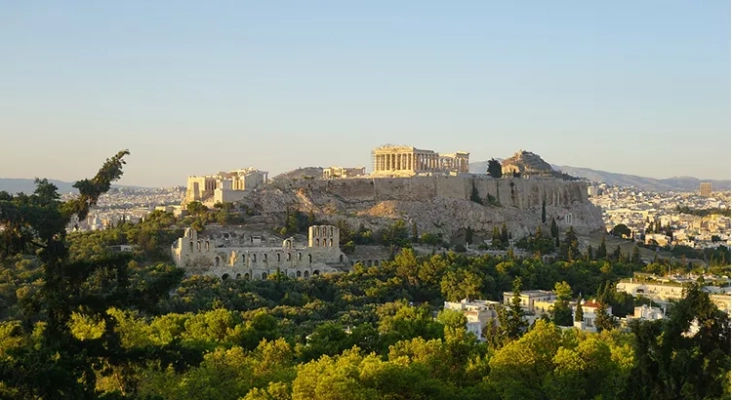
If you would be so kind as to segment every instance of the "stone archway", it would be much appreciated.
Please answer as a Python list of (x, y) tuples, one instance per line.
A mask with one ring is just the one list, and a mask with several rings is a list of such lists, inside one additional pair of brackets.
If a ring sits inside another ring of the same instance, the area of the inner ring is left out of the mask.
[(224, 273), (226, 274), (223, 274), (221, 278), (223, 280), (221, 281), (229, 279), (229, 277), (230, 277), (228, 273)]
[(314, 270), (312, 274), (314, 276), (312, 277), (317, 276), (321, 275), (320, 274), (320, 271), (318, 270)]

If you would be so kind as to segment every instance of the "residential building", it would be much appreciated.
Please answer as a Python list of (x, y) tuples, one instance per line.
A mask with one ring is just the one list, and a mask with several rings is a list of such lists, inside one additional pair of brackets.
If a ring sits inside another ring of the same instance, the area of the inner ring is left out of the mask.
[[(597, 332), (596, 321), (598, 312), (601, 306), (601, 304), (593, 300), (583, 301), (582, 300), (583, 321), (575, 321), (574, 326), (579, 329), (592, 332)], [(606, 304), (605, 309), (610, 316), (612, 313), (612, 307)], [(576, 302), (571, 307), (573, 316), (573, 320), (575, 318)]]
[(700, 196), (705, 197), (710, 197), (712, 193), (712, 184), (709, 182), (704, 182), (700, 183)]
[(466, 326), (466, 330), (473, 333), (481, 342), (486, 340), (483, 333), (488, 323), (497, 324), (497, 318), (496, 307), (501, 304), (497, 301), (481, 300), (476, 300), (470, 301), (464, 299), (459, 302), (444, 302), (444, 309), (448, 309), (460, 311), (466, 316), (467, 321)]

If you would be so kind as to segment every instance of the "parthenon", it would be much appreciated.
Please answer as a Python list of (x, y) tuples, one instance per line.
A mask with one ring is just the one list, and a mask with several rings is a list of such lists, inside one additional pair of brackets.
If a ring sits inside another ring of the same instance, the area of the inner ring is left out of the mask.
[(394, 176), (405, 177), (419, 175), (441, 174), (452, 175), (469, 172), (469, 152), (459, 152), (448, 154), (442, 154), (429, 150), (420, 149), (410, 146), (401, 146), (387, 145), (376, 148), (372, 151), (373, 167), (373, 176)]

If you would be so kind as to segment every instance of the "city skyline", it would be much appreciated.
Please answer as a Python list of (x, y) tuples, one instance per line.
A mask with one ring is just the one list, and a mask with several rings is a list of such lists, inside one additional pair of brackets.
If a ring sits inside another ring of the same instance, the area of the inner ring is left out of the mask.
[(0, 21), (0, 48), (11, 62), (0, 65), (0, 107), (4, 144), (0, 159), (0, 178), (46, 177), (70, 182), (92, 175), (103, 161), (125, 147), (132, 151), (121, 184), (147, 186), (183, 185), (186, 177), (252, 166), (276, 174), (307, 166), (371, 166), (370, 149), (388, 142), (444, 151), (469, 151), (471, 162), (507, 157), (521, 149), (533, 151), (549, 163), (657, 178), (692, 176), (702, 179), (730, 179), (729, 2), (661, 2), (593, 4), (572, 1), (529, 7), (501, 3), (448, 5), (372, 2), (368, 6), (325, 1), (280, 8), (273, 4), (245, 5), (219, 2), (203, 9), (191, 2), (157, 2), (151, 4), (133, 1), (122, 4), (71, 5), (61, 2), (5, 5)]

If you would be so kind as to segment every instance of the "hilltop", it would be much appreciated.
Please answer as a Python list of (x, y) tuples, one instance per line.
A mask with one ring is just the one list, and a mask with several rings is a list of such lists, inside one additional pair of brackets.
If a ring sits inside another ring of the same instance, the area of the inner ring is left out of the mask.
[[(609, 172), (577, 167), (550, 164), (553, 170), (562, 172), (575, 177), (586, 179), (593, 182), (599, 182), (611, 185), (625, 187), (635, 187), (643, 190), (661, 192), (667, 191), (690, 192), (698, 191), (700, 182), (711, 182), (714, 190), (730, 190), (731, 185), (730, 181), (720, 180), (705, 180), (693, 177), (673, 177), (665, 179), (661, 179)], [(470, 162), (470, 172), (476, 174), (486, 174), (488, 161)]]
[[(427, 176), (407, 178), (361, 178), (326, 180), (281, 180), (260, 189), (248, 193), (240, 203), (257, 213), (263, 226), (281, 226), (288, 210), (297, 210), (306, 214), (313, 214), (317, 220), (334, 224), (343, 222), (356, 229), (362, 225), (374, 231), (391, 225), (400, 219), (415, 227), (420, 235), (426, 233), (438, 234), (450, 240), (459, 241), (468, 227), (474, 232), (476, 240), (490, 237), (494, 228), (505, 224), (516, 239), (535, 231), (538, 226), (548, 229), (552, 217), (564, 230), (571, 224), (578, 233), (590, 233), (604, 229), (600, 210), (587, 200), (586, 182), (570, 182), (553, 179), (494, 179), (484, 176)], [(546, 211), (547, 221), (542, 223), (542, 208)]]

